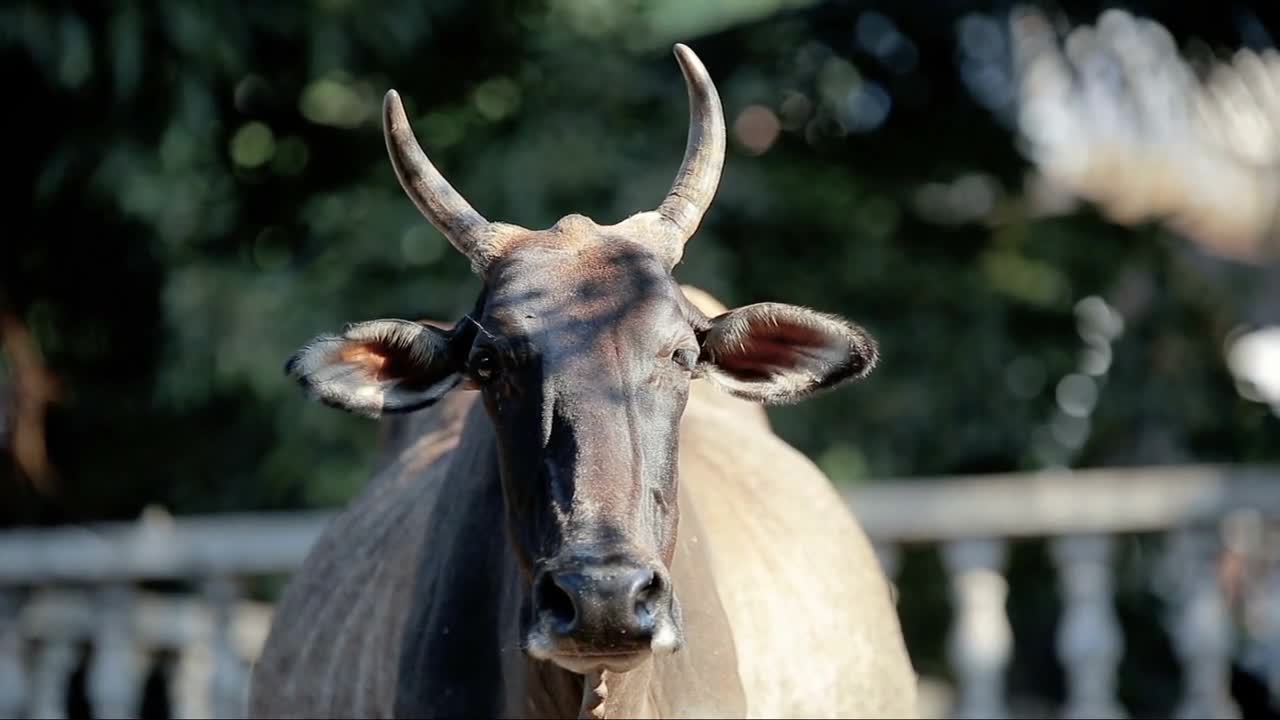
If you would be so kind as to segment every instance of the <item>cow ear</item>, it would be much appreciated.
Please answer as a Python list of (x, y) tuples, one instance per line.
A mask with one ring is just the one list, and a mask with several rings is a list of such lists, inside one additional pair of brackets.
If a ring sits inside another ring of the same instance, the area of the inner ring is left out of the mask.
[(773, 303), (760, 303), (732, 310), (712, 319), (709, 326), (701, 335), (702, 347), (699, 365), (702, 375), (732, 394), (750, 400), (772, 404), (795, 402), (817, 391), (833, 387), (845, 381), (866, 376), (877, 362), (878, 352), (875, 340), (860, 327), (841, 318), (796, 306)]
[(324, 335), (315, 338), (300, 349), (286, 363), (285, 372), (299, 382), (309, 395), (328, 405), (375, 419), (384, 413), (409, 412), (432, 404), (461, 382), (461, 367), (451, 346), (461, 340), (448, 331), (405, 320), (375, 320), (348, 325), (340, 336)]

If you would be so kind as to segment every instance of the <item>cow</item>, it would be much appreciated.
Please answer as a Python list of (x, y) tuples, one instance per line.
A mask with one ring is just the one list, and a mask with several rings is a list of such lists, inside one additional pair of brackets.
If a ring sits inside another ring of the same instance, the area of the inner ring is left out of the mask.
[(397, 92), (388, 91), (383, 108), (384, 133), (395, 175), (420, 212), (466, 257), (483, 282), (473, 310), (451, 324), (392, 319), (359, 322), (306, 343), (285, 368), (314, 400), (385, 422), (385, 460), (363, 492), (328, 526), (282, 594), (267, 642), (253, 670), (249, 711), (260, 717), (914, 717), (916, 682), (886, 578), (865, 535), (822, 471), (772, 432), (761, 404), (794, 402), (866, 375), (877, 362), (877, 344), (863, 328), (840, 317), (793, 305), (763, 302), (729, 310), (704, 293), (679, 285), (671, 273), (716, 193), (727, 139), (720, 99), (704, 65), (686, 45), (674, 46), (692, 108), (686, 151), (673, 186), (659, 207), (607, 226), (570, 214), (545, 231), (485, 220), (443, 177), (417, 143)]

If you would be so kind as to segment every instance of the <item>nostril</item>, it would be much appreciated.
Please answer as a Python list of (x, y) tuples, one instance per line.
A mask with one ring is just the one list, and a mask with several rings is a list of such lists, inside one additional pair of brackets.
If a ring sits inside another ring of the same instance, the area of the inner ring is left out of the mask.
[(546, 573), (539, 580), (536, 593), (536, 606), (539, 612), (547, 613), (553, 621), (556, 632), (563, 634), (567, 634), (573, 631), (577, 618), (577, 611), (573, 598), (552, 573)]
[(660, 598), (662, 587), (662, 581), (659, 575), (650, 569), (636, 573), (631, 588), (631, 594), (634, 604), (634, 610), (639, 627), (643, 629), (652, 629), (656, 601)]
[(630, 589), (631, 595), (638, 602), (647, 601), (657, 594), (659, 587), (659, 579), (656, 573), (651, 570), (644, 570), (635, 572)]

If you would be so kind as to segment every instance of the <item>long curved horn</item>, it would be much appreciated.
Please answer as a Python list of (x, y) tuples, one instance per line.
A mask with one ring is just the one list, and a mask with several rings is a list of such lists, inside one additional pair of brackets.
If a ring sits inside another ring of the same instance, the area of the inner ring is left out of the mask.
[(726, 146), (726, 132), (722, 106), (718, 93), (704, 65), (690, 48), (683, 44), (675, 44), (674, 51), (685, 78), (690, 102), (690, 124), (684, 158), (671, 189), (656, 212), (671, 225), (671, 250), (674, 255), (673, 265), (681, 258), (684, 245), (697, 229), (717, 190), (723, 166)]
[(408, 120), (399, 94), (394, 89), (388, 91), (384, 99), (383, 110), (384, 136), (393, 167), (402, 187), (419, 210), (446, 238), (459, 251), (471, 260), (474, 269), (481, 274), (493, 259), (496, 251), (492, 225), (482, 216), (450, 185), (430, 161), (416, 139)]

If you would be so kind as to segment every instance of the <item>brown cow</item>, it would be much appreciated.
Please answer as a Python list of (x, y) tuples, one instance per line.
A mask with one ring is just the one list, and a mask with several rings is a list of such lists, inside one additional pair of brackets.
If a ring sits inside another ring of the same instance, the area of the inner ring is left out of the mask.
[[(726, 312), (705, 296), (690, 301), (670, 274), (716, 191), (726, 145), (721, 103), (704, 67), (688, 47), (675, 49), (688, 85), (692, 118), (686, 154), (674, 186), (660, 207), (607, 227), (573, 214), (544, 231), (486, 222), (442, 177), (418, 147), (394, 90), (386, 97), (384, 121), (389, 152), (401, 183), (425, 216), (472, 262), (484, 285), (474, 311), (449, 328), (400, 320), (367, 321), (310, 342), (289, 361), (287, 369), (317, 400), (368, 416), (429, 408), (393, 421), (391, 459), (357, 500), (328, 528), (284, 594), (251, 688), (251, 711), (258, 716), (678, 717), (913, 716), (916, 686), (887, 583), (866, 539), (822, 472), (772, 433), (756, 402), (789, 402), (869, 372), (877, 358), (874, 340), (846, 320), (789, 305), (757, 304)], [(702, 378), (737, 398), (690, 389)]]

